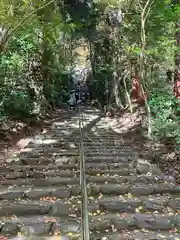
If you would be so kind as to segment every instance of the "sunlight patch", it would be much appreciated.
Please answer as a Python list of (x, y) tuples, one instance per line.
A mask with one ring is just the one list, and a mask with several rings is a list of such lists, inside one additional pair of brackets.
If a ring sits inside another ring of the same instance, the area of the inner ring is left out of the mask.
[(41, 142), (44, 144), (52, 144), (57, 142), (57, 140), (53, 139), (46, 139)]
[(54, 122), (52, 125), (52, 127), (58, 126), (62, 126), (68, 123), (68, 121), (63, 121), (65, 122)]
[(34, 150), (34, 148), (23, 148), (25, 149), (21, 149), (20, 152), (24, 152), (25, 153), (26, 152), (30, 152)]

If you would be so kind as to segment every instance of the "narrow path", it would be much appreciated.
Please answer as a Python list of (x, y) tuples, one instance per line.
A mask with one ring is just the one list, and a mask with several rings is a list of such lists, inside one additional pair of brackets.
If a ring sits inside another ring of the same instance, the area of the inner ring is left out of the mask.
[[(176, 186), (174, 182), (166, 178), (158, 168), (147, 161), (138, 158), (138, 154), (131, 147), (122, 142), (121, 136), (111, 129), (109, 119), (107, 118), (100, 118), (100, 113), (87, 108), (84, 113), (85, 126), (94, 125), (84, 138), (89, 207), (89, 216), (91, 236), (92, 240), (103, 240), (107, 239), (118, 240), (160, 240), (158, 239), (176, 240), (180, 239), (180, 187)], [(45, 133), (40, 135), (24, 149), (15, 161), (8, 161), (5, 166), (0, 167), (1, 186), (0, 193), (0, 213), (1, 235), (7, 235), (9, 239), (17, 240), (16, 236), (21, 236), (20, 239), (37, 240), (53, 240), (57, 239), (54, 235), (61, 235), (61, 240), (74, 239), (80, 239), (81, 229), (81, 195), (79, 183), (79, 156), (78, 149), (79, 143), (78, 126), (78, 116), (73, 116), (72, 118), (63, 122), (55, 122), (49, 127)]]

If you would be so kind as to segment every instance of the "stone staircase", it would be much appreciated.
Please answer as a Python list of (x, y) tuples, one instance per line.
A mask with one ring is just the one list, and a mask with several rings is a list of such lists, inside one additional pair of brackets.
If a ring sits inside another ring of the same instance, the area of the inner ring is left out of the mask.
[[(88, 198), (90, 231), (92, 240), (147, 240), (172, 239), (176, 240), (180, 239), (180, 187), (176, 185), (172, 179), (168, 178), (154, 165), (145, 160), (138, 157), (138, 153), (132, 150), (130, 146), (122, 142), (121, 136), (109, 128), (109, 118), (100, 117), (100, 113), (87, 108), (84, 112), (84, 122), (86, 133), (84, 137)], [(47, 132), (36, 137), (20, 154), (17, 158), (7, 162), (5, 166), (0, 167), (1, 186), (0, 191), (0, 234), (13, 240), (26, 239), (30, 240), (81, 239), (81, 192), (79, 182), (79, 153), (78, 116), (74, 114), (71, 119), (61, 122), (56, 121), (48, 128)]]

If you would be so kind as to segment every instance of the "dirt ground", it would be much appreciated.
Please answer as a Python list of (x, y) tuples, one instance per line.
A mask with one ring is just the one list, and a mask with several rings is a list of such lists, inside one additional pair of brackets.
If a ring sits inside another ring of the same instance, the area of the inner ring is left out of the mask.
[(64, 112), (66, 111), (57, 109), (51, 112), (50, 112), (43, 118), (39, 120), (30, 119), (29, 121), (10, 121), (10, 120), (0, 125), (0, 164), (2, 164), (5, 159), (8, 158), (16, 156), (19, 151), (27, 146), (33, 136), (42, 132), (43, 132), (46, 127), (50, 125), (54, 121), (65, 117)]
[(120, 133), (123, 138), (124, 142), (129, 143), (131, 147), (139, 152), (140, 157), (150, 160), (153, 164), (157, 163), (164, 173), (175, 178), (178, 184), (180, 184), (180, 153), (171, 142), (166, 141), (160, 142), (155, 142), (155, 140), (149, 140), (146, 135), (147, 134), (147, 130), (145, 126), (146, 124), (146, 117), (142, 109), (139, 111), (137, 111), (132, 114), (127, 111), (123, 112), (116, 113), (112, 119), (113, 123), (118, 132), (118, 128)]

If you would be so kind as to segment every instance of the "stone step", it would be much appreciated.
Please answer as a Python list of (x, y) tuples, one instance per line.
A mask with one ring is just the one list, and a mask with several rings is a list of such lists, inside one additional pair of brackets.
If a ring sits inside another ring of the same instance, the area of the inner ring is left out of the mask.
[(84, 155), (86, 158), (90, 158), (91, 157), (93, 159), (101, 159), (101, 157), (108, 159), (111, 158), (121, 158), (132, 159), (136, 159), (137, 157), (134, 153), (134, 155), (127, 153), (129, 152), (124, 152), (124, 153), (119, 151), (117, 154), (117, 152), (113, 152), (112, 150), (112, 153), (108, 152), (103, 151), (105, 152), (103, 152), (99, 151), (98, 153), (94, 152), (86, 151), (85, 149), (84, 154)]
[(48, 199), (46, 200), (66, 199), (77, 196), (80, 194), (80, 188), (81, 187), (73, 185), (75, 186), (55, 187), (56, 186), (45, 187), (47, 186), (35, 188), (27, 187), (8, 187), (10, 188), (5, 187), (0, 189), (0, 200), (8, 200), (8, 201), (24, 199), (22, 200), (33, 200)]
[(103, 145), (99, 145), (97, 146), (96, 144), (92, 145), (87, 144), (89, 145), (84, 145), (85, 152), (86, 151), (94, 151), (105, 152), (103, 151), (109, 152), (113, 151), (118, 153), (124, 151), (125, 153), (129, 153), (129, 155), (137, 155), (137, 153), (131, 149), (131, 150), (126, 147), (122, 148), (124, 147), (116, 145), (112, 146), (106, 145), (101, 144)]
[(73, 124), (75, 125), (69, 128), (66, 126), (65, 125), (63, 130), (59, 129), (60, 130), (49, 130), (47, 137), (51, 138), (52, 139), (56, 138), (63, 139), (61, 140), (67, 139), (67, 140), (72, 138), (76, 138), (76, 136), (80, 137), (79, 136), (78, 124)]
[(74, 177), (59, 177), (41, 178), (24, 178), (26, 179), (20, 178), (15, 180), (11, 179), (6, 180), (6, 179), (0, 181), (1, 186), (25, 186), (25, 185), (34, 187), (34, 186), (38, 187), (47, 186), (63, 186), (79, 184), (79, 177), (75, 177), (72, 175)]
[[(106, 164), (101, 163), (103, 164), (91, 163), (86, 163), (87, 174), (91, 175), (95, 175), (99, 177), (101, 176), (104, 177), (112, 176), (116, 177), (125, 176), (131, 176), (132, 180), (134, 182), (139, 179), (142, 178), (144, 179), (144, 183), (151, 182), (151, 181), (164, 182), (175, 184), (175, 180), (174, 178), (164, 174), (162, 172), (156, 165), (154, 165), (143, 163), (139, 161), (135, 161), (131, 163), (126, 163), (114, 164), (112, 167), (112, 163), (110, 166)], [(97, 169), (97, 165), (98, 167), (100, 169)]]
[(113, 148), (111, 152), (109, 151), (89, 151), (85, 149), (84, 152), (85, 157), (91, 157), (95, 158), (101, 156), (109, 158), (110, 157), (115, 157), (134, 158), (136, 157), (135, 154), (133, 154), (129, 152), (124, 152), (120, 151), (116, 152), (118, 151), (113, 151)]
[(165, 196), (158, 196), (154, 195), (148, 196), (140, 196), (136, 197), (130, 194), (128, 194), (124, 196), (114, 197), (109, 197), (101, 196), (101, 198), (96, 198), (90, 197), (89, 200), (89, 204), (94, 207), (93, 213), (95, 213), (98, 215), (102, 213), (118, 213), (116, 214), (123, 213), (152, 213), (156, 214), (160, 213), (165, 214), (170, 214), (174, 215), (176, 212), (180, 212), (180, 198), (175, 196), (176, 197), (169, 196), (163, 195)]
[[(7, 218), (1, 218), (1, 227), (0, 234), (8, 236), (8, 239), (15, 240), (20, 240), (18, 239), (25, 240), (56, 240), (50, 237), (57, 235), (58, 239), (65, 240), (70, 239), (68, 238), (61, 239), (60, 235), (61, 236), (71, 237), (73, 235), (79, 235), (81, 231), (80, 220), (80, 219), (73, 217), (68, 217), (64, 216), (60, 218), (59, 217), (51, 216), (39, 216), (35, 215), (35, 216), (31, 215), (33, 216), (18, 217), (18, 216), (6, 219)], [(16, 235), (17, 236), (20, 235), (20, 238), (15, 237)], [(13, 237), (9, 237), (11, 236), (15, 236)]]
[[(48, 144), (44, 143), (40, 143), (34, 144), (30, 143), (28, 146), (29, 148), (38, 147), (51, 147), (51, 146), (55, 148), (56, 147), (61, 147), (78, 149), (79, 145), (79, 138), (73, 139), (74, 140), (70, 139), (67, 140), (63, 139), (62, 141), (58, 141), (59, 139), (58, 137), (57, 139), (53, 139), (54, 141), (57, 140), (57, 142), (55, 143)], [(111, 150), (112, 148), (115, 150), (117, 150), (125, 148), (127, 149), (128, 147), (129, 146), (125, 144), (100, 142), (101, 141), (93, 142), (88, 142), (84, 141), (84, 147), (88, 149), (101, 150), (107, 149)], [(129, 149), (130, 151), (130, 148)]]
[[(51, 171), (47, 172), (38, 172), (28, 173), (22, 172), (18, 174), (17, 173), (11, 174), (3, 179), (1, 181), (1, 185), (4, 186), (15, 185), (19, 186), (23, 185), (36, 186), (48, 186), (52, 185), (53, 186), (64, 185), (79, 184), (79, 173), (78, 171), (73, 173), (68, 171), (63, 172), (59, 171)], [(97, 174), (100, 176), (92, 176), (92, 172), (93, 174), (95, 173), (91, 171), (87, 172), (87, 182), (100, 184), (98, 183), (109, 183), (120, 184), (143, 183), (141, 184), (157, 183), (162, 182), (163, 184), (163, 179), (159, 178), (157, 178), (154, 176), (136, 176), (132, 173), (135, 171), (125, 170), (121, 170), (122, 176), (117, 175), (113, 175), (107, 174), (103, 176), (104, 175)]]
[[(57, 138), (57, 140), (63, 140), (64, 138), (73, 139), (80, 136), (78, 132), (72, 132), (70, 136), (64, 135), (66, 136), (60, 136), (59, 135), (61, 132), (62, 131), (68, 130), (74, 128), (71, 126), (65, 125), (58, 129), (46, 128), (46, 134), (42, 135), (43, 136), (47, 138), (48, 137), (52, 137)], [(103, 136), (94, 134), (90, 134), (90, 135), (83, 131), (83, 139), (88, 141), (92, 139), (93, 140), (99, 141), (100, 140), (104, 140), (121, 141), (122, 143), (123, 139), (121, 135), (105, 135)], [(58, 138), (56, 137), (58, 136), (60, 137)], [(79, 126), (80, 125), (76, 126), (79, 127)]]
[(110, 157), (102, 156), (85, 156), (85, 160), (88, 162), (101, 163), (101, 162), (108, 163), (116, 163), (123, 162), (121, 163), (126, 162), (132, 162), (135, 160), (135, 156), (134, 158), (126, 156), (127, 157), (123, 156), (125, 157), (119, 156), (108, 156)]
[[(86, 164), (86, 174), (90, 176), (88, 176), (88, 181), (107, 182), (126, 182), (131, 181), (135, 183), (139, 183), (139, 182), (143, 183), (167, 182), (174, 182), (174, 178), (169, 178), (164, 175), (157, 174), (157, 168), (155, 172), (152, 168), (151, 170), (151, 174), (145, 175), (149, 172), (150, 166), (146, 169), (140, 169), (140, 166), (135, 163), (129, 163), (111, 164), (110, 166), (106, 164), (99, 164), (91, 162)], [(0, 167), (0, 180), (6, 179), (11, 180), (27, 178), (28, 179), (37, 178), (37, 179), (53, 177), (63, 177), (68, 178), (72, 177), (72, 173), (75, 176), (79, 176), (79, 168), (76, 164), (71, 165), (65, 164), (60, 161), (56, 161), (56, 165), (34, 165), (30, 166), (28, 165), (22, 166)], [(126, 178), (122, 176), (129, 176)]]
[[(143, 185), (147, 184), (164, 183), (164, 179), (160, 178), (158, 178), (155, 176), (148, 176), (144, 175), (137, 176), (133, 174), (131, 176), (130, 171), (128, 173), (128, 171), (126, 172), (122, 170), (122, 172), (124, 175), (120, 176), (116, 175), (110, 176), (106, 175), (102, 176), (88, 176), (87, 174), (87, 182), (89, 183), (104, 184), (102, 183), (111, 184), (143, 184)], [(125, 175), (126, 173), (128, 175)]]
[(86, 169), (92, 170), (93, 171), (98, 174), (100, 170), (101, 171), (105, 171), (105, 170), (110, 172), (111, 170), (118, 171), (123, 168), (131, 169), (136, 167), (136, 163), (135, 161), (131, 163), (127, 162), (113, 163), (109, 164), (111, 165), (107, 165), (107, 163), (103, 162), (99, 163), (98, 161), (97, 163), (93, 161), (89, 162), (86, 161)]
[[(52, 126), (54, 127), (58, 127), (63, 125), (64, 124), (71, 124), (71, 123), (79, 121), (79, 116), (74, 116), (73, 118), (69, 119), (68, 119), (65, 121), (61, 122), (57, 122), (55, 121)], [(83, 115), (83, 120), (86, 121), (91, 121), (91, 116), (87, 115), (86, 117), (84, 113)]]
[[(80, 172), (78, 169), (73, 171), (69, 170), (51, 169), (53, 170), (37, 169), (39, 170), (31, 169), (24, 169), (20, 171), (13, 171), (8, 173), (0, 173), (0, 177), (2, 178), (3, 177), (8, 180), (8, 179), (37, 178), (41, 178), (58, 177), (64, 177), (71, 178), (73, 173), (73, 177), (78, 177)], [(104, 169), (95, 170), (87, 169), (86, 172), (88, 181), (95, 181), (100, 182), (113, 181), (114, 178), (116, 178), (116, 181), (120, 180), (125, 176), (129, 176), (123, 181), (128, 181), (128, 179), (133, 181), (137, 180), (134, 178), (140, 179), (139, 175), (136, 178), (136, 169), (132, 169), (121, 168), (121, 170), (116, 169), (112, 170), (102, 170)], [(142, 176), (145, 182), (150, 181), (154, 178), (150, 176)]]
[[(76, 150), (76, 152), (69, 151), (65, 152), (61, 152), (55, 149), (52, 149), (48, 151), (39, 149), (37, 150), (39, 151), (35, 150), (31, 152), (21, 152), (20, 157), (21, 159), (30, 158), (39, 158), (48, 157), (48, 155), (55, 155), (55, 157), (72, 157), (79, 156), (79, 149)], [(110, 151), (103, 150), (105, 151), (98, 151), (92, 150), (92, 151), (84, 149), (84, 155), (87, 157), (92, 157), (94, 160), (96, 157), (99, 158), (101, 156), (109, 158), (112, 157), (116, 158), (120, 157), (125, 158), (136, 158), (137, 156), (137, 154), (124, 151), (125, 152), (119, 151), (113, 151), (113, 149), (110, 153)]]
[(31, 148), (27, 146), (27, 147), (21, 150), (20, 154), (26, 154), (30, 153), (28, 154), (35, 153), (42, 153), (51, 152), (49, 153), (57, 152), (62, 155), (64, 154), (68, 156), (71, 155), (69, 156), (77, 155), (77, 154), (79, 150), (78, 148), (72, 148), (64, 149), (61, 147), (57, 147), (49, 146), (51, 147), (46, 146), (34, 147)]
[[(90, 239), (91, 240), (142, 240), (163, 240), (161, 239), (170, 240), (179, 240), (180, 238), (180, 234), (178, 233), (172, 233), (167, 231), (163, 231), (153, 232), (151, 231), (145, 232), (138, 230), (133, 231), (115, 233), (95, 234), (91, 234)], [(30, 231), (27, 227), (25, 228), (29, 230), (26, 233), (26, 236), (22, 236), (18, 238), (16, 237), (11, 237), (7, 239), (12, 240), (79, 240), (81, 235), (80, 233), (76, 233), (70, 232), (66, 235), (58, 234), (60, 235), (55, 234), (54, 236), (50, 234), (46, 234), (45, 236), (39, 236), (38, 234), (39, 232), (44, 232), (44, 233), (48, 232), (45, 227), (45, 231), (39, 230), (40, 226), (45, 226), (40, 224), (39, 224), (37, 228), (33, 228), (34, 226), (30, 229), (34, 229)], [(31, 231), (33, 231), (33, 234), (37, 234), (36, 235), (32, 235)], [(47, 226), (49, 225), (44, 225)], [(30, 236), (27, 235), (29, 234)]]
[[(44, 154), (44, 156), (43, 157), (43, 152), (41, 155), (33, 153), (33, 154), (25, 156), (19, 156), (21, 157), (14, 162), (18, 165), (24, 164), (28, 165), (43, 164), (53, 164), (51, 163), (60, 164), (75, 164), (79, 162), (79, 155), (63, 155), (56, 153), (57, 154), (52, 154), (52, 156), (45, 156), (48, 154)], [(88, 164), (88, 162), (97, 163), (108, 163), (133, 162), (136, 158), (136, 156), (132, 157), (125, 154), (120, 155), (120, 153), (117, 157), (116, 153), (113, 157), (113, 154), (105, 155), (106, 154), (96, 155), (87, 155), (85, 152), (85, 159)]]
[[(85, 148), (94, 149), (101, 149), (99, 150), (106, 149), (110, 149), (108, 150), (112, 149), (116, 150), (121, 149), (121, 150), (123, 149), (123, 145), (122, 144), (112, 143), (104, 143), (106, 142), (101, 143), (100, 141), (98, 142), (90, 142), (92, 143), (88, 142), (90, 143), (84, 141), (83, 143)], [(126, 147), (125, 145), (124, 147)]]
[(55, 148), (47, 149), (39, 149), (37, 150), (32, 148), (30, 152), (27, 147), (25, 150), (20, 152), (20, 158), (31, 157), (38, 157), (43, 156), (45, 155), (46, 157), (51, 156), (66, 156), (68, 157), (75, 156), (79, 155), (79, 150), (73, 151), (67, 150), (63, 151), (60, 149), (53, 149)]
[[(95, 240), (116, 239), (138, 239), (142, 240), (169, 239), (177, 233), (175, 232), (180, 230), (180, 187), (175, 185), (172, 181), (165, 180), (162, 175), (152, 170), (152, 166), (144, 162), (141, 164), (136, 152), (131, 149), (131, 146), (124, 143), (121, 135), (107, 131), (103, 127), (104, 121), (99, 121), (93, 129), (97, 132), (92, 132), (88, 135), (84, 133), (84, 152), (86, 164), (86, 168), (88, 200), (88, 209), (91, 235), (91, 239)], [(36, 138), (25, 149), (21, 151), (20, 156), (13, 160), (9, 160), (6, 166), (0, 166), (0, 181), (1, 185), (0, 194), (0, 236), (3, 235), (15, 236), (20, 234), (30, 240), (56, 240), (51, 238), (55, 235), (62, 240), (80, 239), (81, 231), (81, 198), (79, 161), (79, 148), (78, 115), (63, 123), (57, 120), (51, 127), (46, 128), (47, 132)], [(92, 119), (90, 115), (84, 115), (85, 125), (97, 118), (97, 113)], [(166, 234), (165, 238), (158, 235), (164, 232)]]
[(29, 143), (28, 146), (24, 149), (29, 148), (53, 148), (57, 149), (56, 148), (60, 149), (65, 148), (70, 149), (68, 148), (72, 149), (76, 149), (74, 150), (78, 149), (77, 142), (77, 141), (74, 143), (70, 141), (68, 143), (62, 142), (64, 141), (60, 142), (52, 142), (54, 141), (53, 139), (50, 143), (47, 141), (43, 143)]
[[(51, 153), (58, 153), (59, 157), (60, 155), (67, 156), (74, 156), (79, 155), (79, 149), (78, 147), (71, 149), (71, 148), (62, 150), (64, 149), (57, 147), (49, 147), (45, 146), (47, 147), (31, 148), (26, 148), (21, 151), (20, 156), (39, 156), (46, 154), (44, 155)], [(102, 150), (97, 148), (97, 149), (92, 148), (92, 149), (85, 148), (84, 151), (85, 155), (90, 156), (95, 156), (99, 155), (108, 156), (118, 156), (133, 157), (136, 155), (137, 157), (137, 154), (131, 150), (124, 149), (123, 151), (120, 149), (106, 149), (105, 146)]]
[[(43, 178), (52, 176), (68, 177), (72, 177), (72, 174), (77, 176), (79, 173), (79, 166), (75, 164), (66, 164), (56, 163), (56, 166), (55, 164), (43, 165), (39, 164), (35, 165), (23, 165), (1, 166), (0, 169), (0, 180), (7, 179), (11, 180), (20, 178)], [(91, 163), (87, 163), (86, 166), (86, 171), (88, 175), (93, 176), (100, 176), (109, 174), (110, 176), (115, 175), (128, 175), (132, 172), (137, 172), (133, 169), (137, 166), (135, 164), (127, 163), (112, 164), (109, 166), (106, 164)]]
[(88, 136), (103, 137), (117, 137), (121, 138), (121, 134), (116, 132), (111, 131), (111, 128), (110, 130), (103, 133), (100, 131), (98, 130), (100, 129), (95, 129), (95, 131), (90, 130), (87, 134)]
[[(40, 183), (42, 187), (46, 184), (51, 185), (49, 184), (58, 185), (65, 181), (64, 180), (68, 179), (67, 183), (72, 183), (75, 178), (78, 179), (80, 174), (79, 170), (75, 171), (65, 170), (64, 171), (60, 170), (51, 170), (45, 171), (43, 169), (36, 171), (32, 170), (22, 171), (21, 172), (15, 171), (8, 174), (0, 174), (1, 179), (5, 181), (5, 183), (2, 182), (2, 185), (9, 185), (13, 183), (18, 185), (22, 184), (33, 185), (38, 186)], [(101, 183), (128, 184), (134, 183), (134, 184), (138, 183), (145, 184), (162, 183), (164, 182), (164, 178), (153, 175), (149, 176), (147, 175), (137, 175), (136, 169), (123, 169), (119, 170), (86, 170), (87, 182), (101, 184)], [(71, 181), (72, 176), (74, 176), (73, 180)]]
[[(46, 148), (49, 148), (51, 153), (52, 151), (56, 152), (60, 152), (63, 150), (69, 151), (72, 152), (74, 151), (75, 153), (79, 150), (79, 146), (80, 142), (77, 138), (77, 140), (71, 141), (71, 140), (67, 142), (57, 143), (49, 145), (43, 144), (28, 146), (28, 148), (32, 148), (34, 152), (36, 148), (38, 150), (41, 152), (44, 150), (45, 151), (47, 151)], [(83, 142), (85, 150), (90, 152), (91, 150), (95, 152), (100, 151), (106, 151), (108, 152), (113, 150), (114, 151), (120, 152), (124, 151), (125, 152), (129, 152), (130, 156), (131, 155), (136, 152), (131, 149), (129, 149), (125, 146), (120, 145), (116, 144), (109, 144), (97, 142), (98, 143), (89, 143)], [(24, 151), (26, 151), (25, 149)]]
[[(137, 178), (137, 179), (133, 176), (125, 176), (127, 177), (122, 177), (118, 180), (110, 178), (106, 184), (97, 185), (99, 183), (103, 183), (108, 179), (100, 178), (99, 177), (99, 181), (96, 177), (90, 177), (86, 179), (89, 181), (98, 183), (95, 185), (89, 184), (88, 190), (89, 196), (106, 195), (117, 195), (122, 194), (120, 195), (131, 193), (135, 196), (163, 193), (179, 194), (179, 188), (173, 186), (171, 187), (165, 186), (161, 188), (161, 184), (157, 184), (153, 186), (148, 184), (149, 182), (145, 185), (145, 180), (147, 176)], [(53, 178), (45, 179), (42, 178), (38, 179), (29, 179), (7, 180), (3, 184), (1, 181), (1, 185), (5, 187), (10, 185), (14, 186), (13, 189), (9, 188), (3, 188), (0, 193), (0, 199), (4, 199), (10, 195), (18, 196), (22, 198), (26, 198), (26, 193), (28, 188), (32, 188), (31, 192), (38, 196), (46, 195), (51, 196), (52, 194), (49, 193), (49, 188), (45, 188), (48, 186), (52, 188), (53, 195), (55, 190), (60, 191), (59, 196), (63, 196), (66, 194), (63, 194), (65, 187), (57, 187), (60, 186), (66, 186), (67, 182), (67, 178), (51, 177)], [(68, 183), (67, 189), (66, 193), (74, 196), (77, 192), (73, 189), (77, 188), (78, 193), (80, 191), (78, 186), (79, 181), (78, 177), (76, 183), (78, 184), (74, 186), (75, 182), (74, 178), (69, 185)], [(15, 186), (20, 187), (24, 185), (25, 189), (14, 188)], [(138, 185), (136, 186), (132, 185), (131, 183)], [(34, 187), (38, 187), (38, 189), (34, 189)], [(128, 180), (130, 184), (128, 186)], [(121, 180), (121, 184), (115, 184), (120, 183)], [(30, 192), (30, 190), (27, 191)]]
[[(43, 171), (43, 172), (51, 170), (58, 170), (58, 169), (62, 171), (69, 170), (73, 170), (79, 169), (78, 165), (76, 164), (68, 164), (56, 163), (56, 165), (54, 164), (44, 164), (26, 165), (14, 165), (12, 160), (11, 164), (6, 165), (2, 166), (0, 166), (0, 173), (1, 175), (5, 175), (10, 172), (14, 173), (15, 172), (21, 172), (26, 171), (24, 172), (31, 171)], [(96, 164), (97, 166), (99, 165), (97, 164)]]
[(90, 221), (90, 230), (95, 233), (99, 232), (100, 233), (111, 231), (114, 229), (114, 231), (130, 230), (135, 229), (142, 229), (154, 231), (163, 230), (161, 231), (166, 231), (174, 229), (177, 229), (177, 232), (180, 228), (180, 216), (179, 214), (175, 215), (153, 214), (144, 214), (138, 213), (134, 214), (128, 213), (130, 214), (106, 214), (89, 217)]
[[(56, 170), (67, 171), (71, 170), (73, 171), (77, 171), (79, 170), (79, 166), (76, 164), (67, 164), (60, 162), (56, 162), (56, 166), (55, 164), (46, 164), (24, 165), (14, 165), (12, 159), (12, 164), (4, 165), (5, 166), (0, 166), (0, 175), (3, 176), (8, 176), (8, 173), (12, 173), (16, 172), (16, 173), (21, 175), (23, 174), (22, 172), (34, 172), (38, 171), (47, 172), (51, 170)], [(92, 171), (92, 174), (97, 174), (101, 172), (101, 171), (105, 173), (113, 171), (118, 172), (120, 168), (121, 169), (124, 168), (131, 169), (136, 167), (136, 163), (135, 162), (129, 163), (130, 162), (118, 163), (113, 163), (110, 165), (105, 164), (107, 163), (100, 163), (88, 162), (90, 163), (86, 163), (86, 169)]]
[(118, 140), (122, 139), (121, 140), (123, 139), (121, 134), (117, 133), (112, 134), (111, 129), (104, 134), (101, 134), (98, 128), (96, 128), (95, 131), (86, 133), (84, 134), (85, 138), (89, 138), (100, 139), (113, 139)]
[(0, 209), (0, 216), (3, 217), (7, 217), (15, 215), (16, 216), (21, 216), (44, 215), (48, 215), (60, 217), (66, 216), (66, 217), (70, 216), (74, 216), (76, 217), (81, 216), (79, 209), (80, 209), (80, 203), (76, 205), (77, 198), (75, 201), (73, 198), (71, 202), (70, 198), (68, 201), (64, 200), (57, 200), (42, 198), (46, 200), (26, 200), (22, 199), (18, 200), (6, 201), (1, 202)]
[(106, 145), (111, 144), (116, 144), (120, 146), (121, 146), (121, 141), (120, 140), (106, 139), (95, 139), (91, 138), (93, 139), (83, 139), (83, 142), (87, 144), (102, 144)]
[(34, 170), (30, 169), (25, 169), (22, 171), (14, 171), (7, 174), (8, 173), (0, 173), (0, 178), (4, 177), (4, 178), (8, 180), (9, 179), (13, 180), (17, 179), (30, 178), (41, 178), (58, 177), (72, 178), (72, 173), (74, 177), (77, 176), (75, 177), (79, 176), (79, 171), (73, 171), (73, 173), (72, 172), (71, 170), (61, 170), (57, 169), (53, 170), (46, 170), (45, 172), (45, 169)]
[[(93, 169), (92, 170), (87, 168), (86, 169), (86, 174), (89, 175), (93, 176), (93, 182), (97, 177), (97, 182), (99, 177), (103, 179), (107, 177), (107, 179), (110, 175), (110, 179), (112, 177), (116, 178), (114, 177), (121, 177), (125, 176), (134, 175), (136, 174), (136, 169), (132, 168), (123, 168), (123, 167), (120, 169), (111, 169), (113, 170), (105, 169), (97, 169), (99, 170)], [(90, 178), (89, 179), (90, 181)]]
[[(111, 141), (115, 142), (113, 141), (121, 142), (123, 141), (122, 137), (120, 135), (112, 136), (114, 137), (108, 136), (101, 136), (91, 135), (87, 135), (86, 132), (83, 132), (83, 140), (88, 142), (91, 141), (89, 142), (94, 141)], [(77, 132), (75, 133), (74, 131), (70, 137), (66, 136), (65, 137), (73, 139), (77, 137), (75, 136), (78, 136), (78, 133)]]
[[(50, 139), (56, 141), (60, 143), (66, 141), (71, 141), (79, 139), (80, 134), (79, 133), (78, 131), (66, 134), (60, 132), (63, 130), (57, 130), (55, 131), (49, 131), (44, 135), (40, 136), (42, 137), (42, 142), (48, 139), (48, 140)], [(85, 133), (83, 133), (83, 141), (88, 143), (95, 142), (110, 142), (115, 143), (113, 142), (119, 143), (123, 143), (121, 136), (117, 136), (116, 138), (106, 137), (88, 136), (87, 137)], [(33, 141), (35, 141), (36, 143), (35, 137)]]
[(133, 231), (123, 232), (112, 233), (114, 232), (103, 234), (92, 234), (90, 238), (92, 240), (179, 240), (180, 238), (180, 233), (173, 232), (173, 230), (169, 232), (167, 231), (156, 231), (158, 232), (148, 231), (148, 232), (141, 230), (137, 230)]
[[(30, 142), (28, 146), (30, 147), (39, 146), (63, 146), (64, 143), (68, 143), (68, 142), (72, 143), (76, 143), (79, 142), (80, 136), (76, 133), (75, 137), (71, 136), (73, 135), (67, 136), (53, 136), (49, 135), (42, 136), (42, 140), (36, 141), (37, 140), (32, 140), (32, 142)], [(99, 139), (95, 140), (91, 139), (84, 139), (84, 142), (87, 144), (105, 144), (107, 145), (105, 140)], [(128, 147), (130, 150), (130, 148), (129, 144), (125, 143), (120, 140), (113, 140), (110, 142), (114, 144), (115, 142), (119, 145), (118, 146), (124, 147)]]
[(50, 157), (44, 156), (39, 156), (33, 155), (35, 156), (21, 156), (15, 163), (19, 165), (23, 164), (28, 165), (45, 164), (53, 164), (53, 163), (58, 166), (58, 165), (67, 164), (77, 164), (79, 161), (79, 156), (60, 156), (62, 155), (58, 156), (58, 155)]
[[(17, 216), (31, 216), (36, 214), (39, 215), (44, 215), (49, 214), (53, 211), (56, 211), (52, 208), (57, 209), (58, 207), (58, 204), (56, 207), (56, 202), (53, 203), (49, 201), (50, 202), (46, 201), (25, 201), (27, 200), (21, 201), (23, 200), (20, 201), (16, 200), (18, 201), (6, 202), (1, 203), (0, 210), (0, 216), (6, 216), (6, 217), (14, 215)], [(60, 208), (61, 206), (62, 215), (68, 215), (69, 213), (69, 207), (65, 206), (65, 204), (61, 203), (59, 206)]]
[(161, 184), (89, 184), (90, 191), (92, 196), (103, 195), (110, 195), (108, 196), (115, 195), (122, 195), (130, 193), (136, 196), (140, 196), (156, 194), (170, 194), (175, 195), (180, 194), (180, 186), (173, 185), (160, 183)]
[[(124, 238), (116, 238), (119, 239), (140, 239), (144, 240), (147, 239), (151, 240), (158, 239), (174, 239), (169, 237), (179, 237), (178, 231), (180, 224), (180, 216), (178, 215), (170, 216), (166, 215), (142, 214), (129, 214), (125, 215), (121, 214), (117, 215), (109, 214), (100, 216), (94, 216), (90, 217), (90, 229), (92, 233), (91, 239), (104, 239), (103, 236), (113, 236), (113, 238), (107, 238), (112, 240), (116, 239), (115, 236), (119, 236)], [(71, 216), (67, 217), (65, 215), (60, 218), (56, 216), (52, 215), (48, 216), (36, 216), (30, 215), (25, 217), (20, 217), (18, 216), (14, 218), (1, 220), (2, 227), (1, 230), (1, 234), (15, 235), (21, 233), (25, 236), (32, 236), (47, 235), (60, 232), (62, 235), (65, 234), (69, 235), (70, 239), (74, 234), (80, 235), (81, 231), (80, 223), (80, 219)]]
[[(120, 146), (123, 145), (120, 143), (123, 143), (119, 140), (105, 139), (83, 139), (83, 142), (86, 144), (95, 144), (99, 145), (97, 144), (102, 145), (102, 144), (105, 145), (114, 145), (116, 144)], [(60, 139), (59, 142), (68, 142), (66, 141), (74, 142), (79, 141), (79, 135), (78, 135), (74, 138), (73, 139), (72, 135), (68, 137), (64, 137), (61, 141)], [(55, 139), (54, 136), (53, 139)]]

